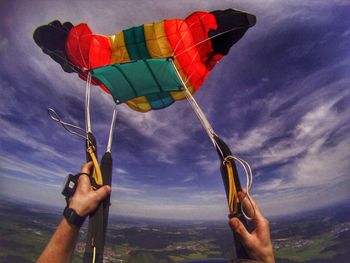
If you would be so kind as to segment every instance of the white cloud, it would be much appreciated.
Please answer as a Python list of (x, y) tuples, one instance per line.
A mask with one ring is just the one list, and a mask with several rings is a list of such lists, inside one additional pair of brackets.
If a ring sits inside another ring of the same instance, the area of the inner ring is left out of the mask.
[(187, 183), (192, 181), (196, 179), (197, 176), (193, 175), (189, 175), (191, 176), (186, 176), (182, 181), (183, 183)]
[(330, 187), (339, 183), (349, 180), (350, 165), (348, 160), (349, 156), (350, 142), (350, 138), (341, 141), (334, 146), (326, 147), (317, 151), (308, 151), (306, 155), (295, 162), (293, 171), (295, 182), (293, 187), (311, 187), (316, 186)]
[(41, 184), (46, 184), (50, 185), (51, 184), (44, 179), (49, 179), (64, 178), (68, 172), (63, 168), (52, 163), (50, 164), (50, 168), (42, 167), (36, 164), (33, 164), (31, 160), (27, 160), (16, 156), (8, 156), (7, 157), (3, 156), (0, 156), (0, 167), (2, 176), (9, 177), (9, 178), (13, 176), (23, 178), (22, 174), (30, 175), (31, 177), (30, 179), (35, 178), (41, 182)]
[(113, 186), (113, 192), (117, 194), (117, 195), (121, 194), (134, 195), (140, 195), (144, 193), (144, 191), (145, 190), (134, 187), (123, 186), (119, 184), (115, 184), (117, 185)]
[[(349, 161), (350, 137), (346, 136), (342, 139), (334, 142), (330, 141), (332, 133), (347, 124), (347, 116), (349, 116), (349, 110), (341, 114), (337, 114), (332, 107), (337, 101), (332, 99), (329, 103), (323, 104), (311, 111), (306, 113), (295, 130), (294, 144), (289, 145), (300, 150), (297, 152), (303, 153), (298, 157), (293, 159), (294, 155), (289, 155), (282, 147), (281, 154), (289, 160), (287, 164), (275, 171), (276, 177), (259, 184), (253, 191), (264, 196), (261, 200), (269, 213), (273, 215), (282, 214), (293, 212), (299, 209), (301, 211), (324, 206), (345, 199), (350, 198), (349, 188), (350, 184), (349, 176), (350, 166)], [(281, 161), (279, 158), (273, 161)]]
[(60, 160), (66, 159), (66, 156), (55, 149), (51, 146), (45, 143), (43, 143), (41, 139), (35, 138), (33, 136), (33, 129), (26, 129), (18, 128), (16, 125), (5, 120), (3, 120), (0, 129), (0, 136), (4, 141), (8, 141), (13, 140), (28, 147), (32, 148), (32, 155), (38, 154), (41, 155), (46, 155), (47, 157), (56, 158)]
[(219, 192), (217, 191), (198, 191), (200, 192), (195, 192), (190, 195), (190, 199), (195, 200), (195, 202), (202, 203), (208, 203), (206, 204), (212, 203), (216, 204), (220, 203), (225, 204), (226, 200), (225, 194), (224, 191)]
[[(339, 101), (339, 98), (324, 102), (320, 101), (320, 105), (316, 108), (304, 115), (300, 122), (295, 130), (295, 139), (298, 141), (313, 140), (316, 138), (322, 137), (326, 134), (334, 130), (338, 126), (343, 124), (342, 122), (346, 121), (345, 117), (340, 117), (339, 114), (333, 111), (332, 108), (337, 101)], [(346, 115), (347, 112), (343, 113)]]
[(201, 155), (196, 158), (197, 159), (195, 163), (198, 168), (205, 174), (213, 174), (214, 172), (218, 172), (218, 171), (220, 167), (220, 160), (218, 156), (206, 155)]
[(120, 173), (121, 174), (127, 175), (128, 173), (125, 169), (119, 168), (115, 168), (115, 174), (118, 174), (120, 177)]

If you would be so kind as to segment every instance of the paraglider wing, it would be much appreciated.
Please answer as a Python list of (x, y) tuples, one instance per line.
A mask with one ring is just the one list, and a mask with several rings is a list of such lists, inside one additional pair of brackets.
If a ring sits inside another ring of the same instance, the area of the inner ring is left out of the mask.
[[(87, 71), (92, 69), (93, 73), (92, 83), (98, 85), (113, 96), (116, 103), (125, 102), (131, 108), (138, 111), (145, 112), (155, 109), (162, 109), (179, 100), (186, 99), (179, 86), (163, 86), (164, 78), (158, 78), (160, 69), (150, 69), (144, 64), (153, 65), (159, 62), (151, 62), (155, 59), (161, 59), (173, 58), (177, 70), (192, 95), (199, 89), (210, 72), (218, 61), (229, 52), (230, 48), (243, 36), (247, 29), (255, 24), (255, 16), (233, 9), (208, 12), (197, 11), (193, 13), (184, 19), (167, 19), (159, 22), (155, 22), (130, 28), (109, 36), (94, 34), (87, 24), (83, 23), (73, 26), (68, 21), (62, 25), (58, 20), (40, 27), (35, 31), (34, 36), (36, 43), (68, 72), (77, 71), (82, 79), (86, 80)], [(126, 92), (126, 84), (120, 86), (119, 80), (126, 82), (132, 87), (134, 83), (138, 83), (148, 78), (154, 80), (144, 82), (143, 91), (137, 89), (132, 92)], [(167, 68), (167, 62), (162, 64)], [(121, 64), (129, 62), (127, 66)], [(137, 74), (130, 74), (130, 72), (137, 72)], [(126, 77), (119, 77), (125, 73)], [(141, 63), (137, 60), (147, 61)], [(139, 78), (141, 73), (144, 78)], [(169, 71), (165, 70), (169, 76)], [(146, 77), (147, 73), (151, 77)], [(117, 74), (116, 78), (113, 74)]]

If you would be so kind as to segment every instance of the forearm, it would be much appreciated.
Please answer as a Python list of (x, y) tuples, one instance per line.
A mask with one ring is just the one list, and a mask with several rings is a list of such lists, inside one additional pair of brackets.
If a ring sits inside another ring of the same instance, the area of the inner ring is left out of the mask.
[(46, 247), (37, 261), (37, 263), (51, 262), (52, 263), (64, 263), (71, 262), (76, 243), (78, 238), (79, 232), (79, 228), (75, 226), (69, 225), (65, 218), (63, 219)]
[(53, 236), (37, 261), (37, 263), (67, 263), (71, 262), (79, 234), (79, 227), (83, 224), (85, 217), (95, 210), (100, 202), (106, 198), (110, 193), (110, 186), (103, 186), (95, 191), (91, 188), (90, 179), (88, 175), (94, 163), (90, 162), (83, 165), (81, 171), (78, 182), (78, 185), (74, 194), (70, 199), (69, 207), (66, 207), (63, 213), (64, 219), (62, 220)]

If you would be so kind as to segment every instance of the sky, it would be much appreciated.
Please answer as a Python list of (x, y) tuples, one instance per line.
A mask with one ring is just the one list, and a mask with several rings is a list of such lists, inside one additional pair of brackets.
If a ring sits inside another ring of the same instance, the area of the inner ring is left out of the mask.
[[(195, 97), (215, 130), (230, 146), (234, 154), (246, 160), (252, 167), (254, 180), (251, 193), (266, 216), (288, 215), (332, 205), (350, 198), (350, 52), (350, 2), (341, 0), (325, 1), (282, 0), (251, 1), (152, 1), (95, 1), (1, 0), (0, 6), (0, 192), (7, 198), (15, 198), (32, 203), (40, 203), (64, 208), (64, 200), (60, 192), (66, 174), (78, 172), (85, 158), (83, 140), (69, 134), (47, 117), (47, 107), (53, 107), (65, 121), (84, 127), (84, 99), (85, 83), (75, 75), (66, 73), (36, 46), (32, 38), (34, 29), (55, 19), (76, 24), (86, 21), (95, 33), (108, 35), (136, 25), (175, 17), (182, 18), (197, 10), (209, 11), (230, 8), (245, 10), (257, 16), (257, 22), (213, 70)], [(219, 159), (211, 143), (187, 101), (180, 101), (163, 110), (141, 113), (133, 111), (125, 105), (119, 107), (112, 153), (114, 160), (111, 213), (118, 215), (178, 219), (222, 219), (227, 217), (227, 204), (219, 168)], [(112, 98), (97, 87), (92, 87), (92, 128), (97, 138), (100, 156), (106, 148), (109, 126), (114, 105)]]

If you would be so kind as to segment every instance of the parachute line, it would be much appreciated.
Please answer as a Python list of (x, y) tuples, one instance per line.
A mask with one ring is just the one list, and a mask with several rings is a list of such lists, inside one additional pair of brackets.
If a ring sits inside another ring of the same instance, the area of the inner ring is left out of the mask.
[[(64, 57), (59, 54), (59, 53), (52, 50), (50, 50), (48, 51), (52, 53), (56, 56), (60, 58), (69, 64), (71, 69), (76, 73), (81, 74), (83, 74), (84, 76), (88, 76), (87, 75), (83, 70), (83, 69), (80, 68)], [(77, 68), (81, 70), (82, 71), (78, 71)], [(48, 50), (47, 48), (46, 50)]]
[(91, 133), (92, 132), (91, 127), (90, 107), (90, 103), (91, 85), (91, 72), (89, 72), (87, 77), (86, 84), (85, 101), (85, 117), (86, 127), (86, 131)]
[(74, 34), (73, 35), (77, 40), (78, 44), (79, 52), (84, 64), (85, 68), (89, 69), (90, 68), (90, 64), (87, 64), (82, 53), (82, 51), (79, 39), (77, 32), (77, 30), (75, 27), (71, 30), (74, 30)]
[[(173, 56), (174, 56), (176, 51), (180, 44), (186, 36), (186, 35), (190, 33), (190, 29), (195, 25), (197, 24), (195, 23), (191, 23), (188, 28), (188, 29), (185, 34), (183, 34), (181, 38), (178, 42), (175, 48), (174, 49), (172, 57)], [(188, 24), (187, 23), (185, 20), (182, 20), (181, 23), (179, 30), (179, 32), (181, 28), (184, 23)], [(208, 15), (209, 13), (204, 14), (206, 15), (201, 16), (201, 19)], [(192, 48), (191, 46), (189, 49)]]
[(82, 138), (85, 140), (87, 140), (92, 146), (92, 143), (90, 139), (89, 139), (87, 135), (86, 130), (80, 127), (66, 122), (62, 120), (58, 114), (54, 109), (50, 108), (47, 109), (47, 110), (50, 118), (61, 125), (66, 131), (72, 134)]
[(113, 136), (116, 124), (116, 119), (118, 111), (117, 106), (115, 106), (113, 112), (112, 120), (111, 122), (108, 141), (106, 152), (112, 153), (111, 152), (112, 143), (113, 139)]
[[(192, 72), (188, 75), (190, 76), (186, 76), (186, 80), (184, 81), (186, 85), (189, 81), (190, 83), (190, 79), (196, 71), (195, 72), (195, 67), (193, 67)], [(191, 61), (190, 65), (192, 65), (199, 54), (199, 53), (200, 52), (196, 53), (195, 57), (194, 55)]]
[[(245, 213), (243, 205), (243, 200), (248, 197), (249, 202), (252, 204), (249, 195), (249, 191), (251, 188), (253, 181), (252, 173), (250, 165), (244, 160), (236, 156), (232, 155), (225, 157), (221, 148), (214, 138), (214, 135), (217, 136), (208, 120), (198, 104), (188, 89), (186, 84), (180, 75), (177, 69), (173, 60), (171, 60), (173, 66), (177, 75), (181, 82), (183, 86), (183, 92), (193, 109), (207, 133), (213, 144), (219, 151), (225, 163), (226, 162), (231, 159), (232, 159), (238, 162), (243, 168), (245, 173), (246, 179), (246, 190), (245, 195), (240, 204), (242, 213), (244, 217), (248, 220), (252, 220), (255, 216), (255, 210), (254, 206), (252, 206), (254, 211), (254, 217), (250, 217)], [(234, 190), (232, 185), (233, 181), (231, 182), (229, 202), (230, 213), (237, 209), (233, 209), (234, 204), (234, 200), (237, 200), (237, 194)]]
[(240, 27), (236, 27), (229, 29), (225, 31), (212, 36), (207, 38), (203, 40), (198, 42), (182, 51), (181, 53), (173, 56), (174, 57), (176, 58), (185, 53), (189, 50), (203, 43), (205, 43), (205, 42), (214, 38), (230, 32), (233, 31), (244, 28), (247, 28), (242, 26)]
[(206, 131), (209, 137), (214, 145), (215, 147), (215, 141), (213, 137), (214, 132), (212, 127), (201, 109), (198, 104), (195, 100), (192, 95), (188, 89), (186, 84), (182, 78), (181, 77), (175, 65), (173, 60), (171, 60), (173, 66), (179, 79), (181, 80), (183, 87), (183, 91), (187, 99), (194, 110), (196, 114)]
[[(245, 172), (246, 178), (246, 187), (245, 194), (242, 200), (241, 201), (241, 210), (244, 217), (248, 220), (252, 220), (255, 216), (255, 208), (250, 198), (249, 192), (252, 186), (253, 181), (252, 172), (250, 165), (244, 160), (243, 159), (233, 155), (229, 155), (224, 159), (224, 163), (233, 160), (237, 161), (243, 168)], [(248, 198), (248, 200), (250, 204), (253, 209), (253, 216), (251, 217), (248, 216), (244, 209), (243, 202), (245, 198)]]

